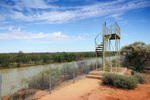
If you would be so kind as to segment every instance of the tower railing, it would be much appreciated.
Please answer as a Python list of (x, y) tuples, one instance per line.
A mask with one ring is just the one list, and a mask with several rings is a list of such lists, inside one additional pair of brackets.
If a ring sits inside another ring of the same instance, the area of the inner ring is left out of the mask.
[(113, 34), (117, 34), (120, 38), (120, 28), (116, 22), (114, 22), (116, 23), (110, 26), (110, 30), (111, 32), (109, 33)]
[(111, 34), (111, 30), (108, 29), (104, 23), (102, 26), (102, 31), (103, 35), (107, 35)]
[(101, 45), (102, 41), (102, 34), (100, 32), (95, 38), (95, 48)]

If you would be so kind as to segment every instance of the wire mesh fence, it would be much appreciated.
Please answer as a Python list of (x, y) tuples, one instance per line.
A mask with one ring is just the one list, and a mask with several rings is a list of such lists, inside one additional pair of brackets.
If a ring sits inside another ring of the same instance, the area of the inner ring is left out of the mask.
[[(52, 92), (50, 91), (56, 88), (69, 82), (73, 82), (73, 83), (83, 75), (86, 75), (88, 72), (96, 69), (96, 60), (95, 58), (89, 59), (91, 58), (80, 61), (78, 61), (69, 63), (59, 64), (55, 64), (49, 67), (40, 68), (35, 70), (31, 69), (29, 70), (11, 73), (5, 74), (0, 75), (1, 80), (0, 85), (0, 92), (1, 100), (29, 100), (37, 98), (42, 95)], [(98, 60), (97, 65), (99, 70), (100, 70), (101, 64), (101, 60)]]
[[(27, 97), (25, 96), (27, 96), (34, 93), (35, 91), (32, 90), (32, 91), (29, 90), (31, 87), (33, 80), (37, 79), (38, 76), (39, 77), (44, 69), (43, 68), (39, 68), (41, 69), (31, 70), (23, 71), (11, 73), (6, 74), (2, 74), (2, 78), (1, 91), (2, 100), (18, 100), (19, 98), (23, 98), (23, 99)], [(34, 87), (38, 86), (35, 84), (34, 84), (35, 85)], [(36, 75), (37, 77), (33, 77)]]

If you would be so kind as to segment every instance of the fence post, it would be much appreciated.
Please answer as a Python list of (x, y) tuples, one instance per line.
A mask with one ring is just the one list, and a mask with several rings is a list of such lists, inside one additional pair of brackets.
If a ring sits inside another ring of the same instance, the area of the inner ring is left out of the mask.
[(51, 93), (51, 65), (49, 68), (49, 83), (50, 95)]
[(2, 91), (1, 87), (2, 83), (1, 85), (2, 82), (1, 81), (2, 77), (1, 79), (1, 73), (0, 76), (0, 100), (1, 100), (1, 95)]
[(75, 73), (74, 62), (73, 63), (73, 83), (75, 83)]
[(44, 90), (44, 83), (45, 85), (44, 80), (44, 73), (42, 73), (42, 87)]
[(87, 56), (86, 58), (86, 75), (87, 73)]

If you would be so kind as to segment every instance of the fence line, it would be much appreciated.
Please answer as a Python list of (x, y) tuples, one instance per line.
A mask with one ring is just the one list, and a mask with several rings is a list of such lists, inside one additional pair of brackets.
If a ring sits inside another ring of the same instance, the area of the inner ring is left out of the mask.
[(74, 61), (73, 63), (73, 83), (75, 83), (75, 74), (74, 65)]
[(87, 73), (87, 56), (86, 58), (86, 75)]
[(0, 75), (0, 100), (1, 100), (1, 73)]
[[(0, 100), (11, 100), (26, 99), (28, 100), (29, 98), (31, 99), (36, 98), (36, 95), (41, 95), (47, 93), (51, 94), (51, 91), (55, 88), (59, 86), (61, 85), (59, 84), (66, 84), (66, 83), (71, 81), (71, 79), (74, 84), (75, 82), (75, 81), (83, 75), (86, 75), (88, 72), (96, 69), (96, 59), (88, 59), (86, 58), (85, 60), (68, 63), (66, 63), (62, 66), (58, 65), (52, 65), (44, 69), (44, 68), (39, 69), (41, 70), (32, 70), (19, 72), (0, 75), (1, 80), (0, 81)], [(100, 65), (100, 61), (99, 63), (99, 67), (101, 67)], [(2, 83), (1, 81), (2, 79)]]
[(50, 77), (49, 82), (50, 93), (51, 95), (51, 65), (49, 68), (49, 79)]

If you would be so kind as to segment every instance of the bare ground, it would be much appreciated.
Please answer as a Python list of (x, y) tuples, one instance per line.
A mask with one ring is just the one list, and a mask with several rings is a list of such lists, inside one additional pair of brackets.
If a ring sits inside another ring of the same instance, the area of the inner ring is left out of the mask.
[(144, 84), (138, 84), (138, 87), (136, 89), (132, 90), (128, 90), (118, 89), (114, 87), (110, 86), (102, 85), (101, 80), (98, 79), (84, 78), (81, 80), (76, 81), (76, 83), (75, 84), (71, 84), (62, 88), (60, 88), (57, 90), (53, 91), (51, 95), (49, 95), (49, 94), (45, 96), (40, 98), (39, 100), (150, 100), (150, 74), (146, 74), (147, 80), (148, 81)]

